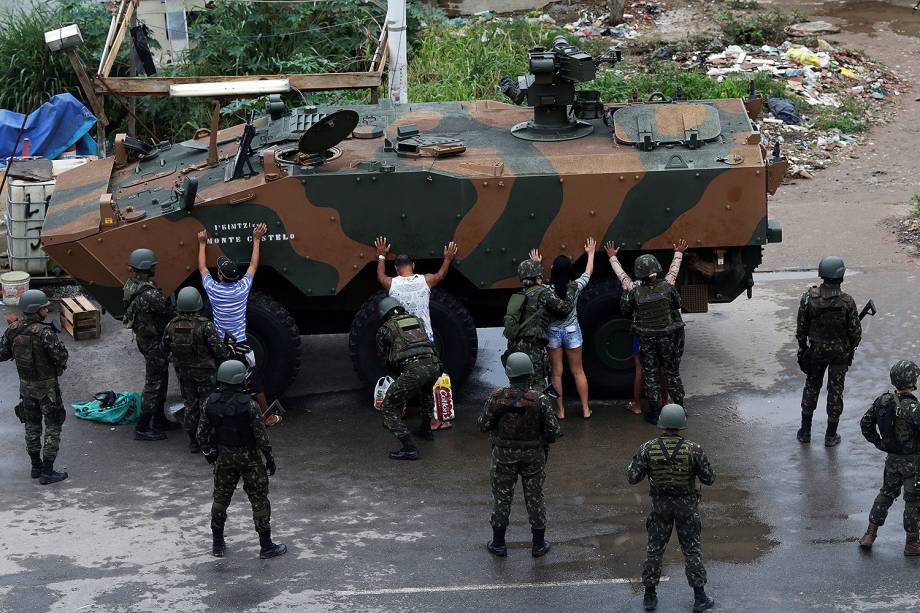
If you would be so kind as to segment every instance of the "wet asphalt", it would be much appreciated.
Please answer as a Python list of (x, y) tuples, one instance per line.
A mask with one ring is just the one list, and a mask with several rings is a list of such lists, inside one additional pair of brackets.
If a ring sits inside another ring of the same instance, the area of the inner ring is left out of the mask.
[[(586, 422), (571, 405), (563, 439), (551, 449), (546, 486), (552, 553), (536, 561), (529, 554), (529, 533), (522, 501), (514, 502), (508, 559), (495, 560), (483, 548), (489, 537), (488, 441), (473, 424), (483, 399), (498, 379), (498, 331), (482, 330), (479, 368), (459, 401), (457, 427), (421, 444), (421, 462), (391, 462), (385, 454), (395, 446), (349, 370), (344, 336), (306, 338), (304, 375), (288, 402), (289, 420), (271, 432), (279, 469), (272, 481), (273, 533), (291, 549), (287, 557), (260, 561), (247, 502), (240, 489), (230, 509), (227, 558), (216, 560), (209, 555), (210, 470), (201, 457), (188, 454), (180, 433), (161, 443), (133, 442), (131, 427), (111, 427), (67, 417), (59, 466), (72, 474), (65, 483), (44, 487), (29, 479), (21, 427), (10, 409), (17, 388), (13, 364), (0, 365), (0, 449), (7, 460), (0, 466), (0, 611), (226, 611), (255, 610), (407, 611), (550, 610), (641, 611), (640, 576), (645, 544), (646, 486), (628, 486), (624, 469), (636, 447), (656, 432), (615, 402), (595, 402), (595, 417)], [(753, 300), (713, 307), (709, 314), (688, 316), (688, 347), (683, 366), (691, 425), (687, 436), (705, 446), (717, 474), (716, 484), (703, 492), (704, 554), (718, 611), (902, 611), (915, 609), (920, 561), (903, 558), (902, 501), (897, 501), (871, 555), (861, 554), (856, 545), (881, 478), (883, 456), (860, 437), (857, 421), (876, 395), (888, 389), (887, 371), (892, 360), (918, 355), (917, 305), (908, 287), (917, 287), (917, 272), (852, 274), (845, 286), (861, 304), (872, 296), (881, 313), (865, 325), (864, 340), (848, 378), (840, 447), (825, 450), (819, 438), (805, 447), (794, 440), (802, 378), (794, 366), (794, 310), (811, 273), (760, 275)], [(101, 340), (70, 342), (71, 366), (62, 380), (66, 401), (80, 401), (103, 389), (138, 389), (142, 376), (141, 362), (119, 323), (107, 318)], [(675, 542), (671, 544), (660, 590), (661, 611), (689, 611), (692, 600)], [(827, 422), (821, 412), (815, 418), (816, 436)]]

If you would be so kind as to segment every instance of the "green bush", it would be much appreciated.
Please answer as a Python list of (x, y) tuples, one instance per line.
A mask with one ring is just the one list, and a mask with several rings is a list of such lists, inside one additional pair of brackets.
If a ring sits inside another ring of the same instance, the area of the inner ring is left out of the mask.
[(760, 11), (749, 14), (739, 13), (729, 10), (721, 10), (717, 15), (716, 20), (728, 41), (734, 44), (740, 44), (761, 45), (765, 44), (778, 45), (786, 39), (784, 32), (785, 27), (802, 20), (802, 16), (795, 11), (784, 10), (774, 8), (768, 11)]

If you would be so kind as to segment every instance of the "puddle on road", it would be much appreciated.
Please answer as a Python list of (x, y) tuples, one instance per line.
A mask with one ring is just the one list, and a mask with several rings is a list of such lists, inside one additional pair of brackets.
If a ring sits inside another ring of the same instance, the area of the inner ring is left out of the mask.
[(873, 33), (881, 29), (886, 29), (902, 35), (920, 37), (920, 11), (913, 11), (910, 5), (895, 5), (875, 0), (867, 0), (856, 2), (838, 2), (825, 5), (817, 11), (819, 15), (842, 18), (847, 22), (846, 30), (852, 32)]

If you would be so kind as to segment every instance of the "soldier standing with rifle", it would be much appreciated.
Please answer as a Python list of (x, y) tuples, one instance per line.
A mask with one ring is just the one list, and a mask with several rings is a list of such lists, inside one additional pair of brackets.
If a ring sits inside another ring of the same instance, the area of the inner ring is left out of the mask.
[[(15, 360), (20, 382), (20, 401), (15, 410), (17, 416), (24, 425), (26, 448), (31, 460), (31, 478), (39, 478), (39, 483), (43, 485), (59, 482), (67, 478), (69, 473), (54, 471), (53, 466), (59, 449), (61, 432), (66, 413), (62, 403), (58, 377), (62, 375), (67, 366), (68, 352), (52, 324), (44, 322), (49, 312), (50, 302), (45, 294), (38, 290), (27, 290), (20, 298), (19, 305), (26, 316), (26, 320), (13, 322), (0, 339), (0, 361)], [(42, 422), (44, 418), (44, 446), (42, 442)]]
[(797, 439), (803, 443), (810, 443), (812, 418), (817, 405), (824, 376), (827, 371), (827, 407), (828, 421), (824, 444), (827, 448), (838, 445), (842, 439), (837, 432), (839, 420), (843, 410), (843, 396), (845, 377), (861, 338), (861, 325), (855, 302), (850, 295), (841, 291), (841, 284), (846, 270), (843, 260), (836, 256), (826, 256), (820, 261), (818, 273), (822, 280), (820, 285), (813, 285), (802, 295), (797, 317), (796, 338), (798, 342), (798, 361), (801, 369), (806, 376), (801, 405), (801, 426), (797, 433)]
[(142, 394), (141, 413), (135, 428), (135, 440), (146, 441), (164, 440), (166, 436), (162, 431), (169, 428), (163, 411), (168, 387), (168, 361), (161, 344), (165, 327), (175, 314), (172, 304), (153, 280), (157, 262), (154, 252), (149, 249), (134, 249), (129, 258), (129, 265), (133, 273), (125, 285), (123, 291), (123, 325), (134, 332), (137, 346), (145, 361), (145, 382)]
[(887, 452), (882, 486), (871, 509), (868, 528), (858, 545), (865, 549), (871, 548), (877, 536), (878, 528), (884, 524), (890, 507), (903, 487), (905, 504), (903, 522), (906, 533), (904, 556), (920, 556), (920, 463), (920, 404), (914, 395), (920, 370), (917, 364), (908, 360), (900, 360), (890, 370), (890, 380), (895, 389), (879, 396), (863, 417), (860, 423), (864, 437), (881, 451)]
[(213, 323), (199, 314), (204, 305), (201, 296), (195, 287), (185, 287), (179, 293), (177, 299), (177, 315), (166, 327), (163, 339), (163, 351), (166, 356), (172, 356), (185, 406), (183, 425), (188, 435), (190, 452), (197, 454), (200, 450), (197, 434), (202, 407), (214, 389), (214, 379), (218, 365), (228, 358), (228, 348), (221, 340)]
[(385, 297), (379, 303), (378, 310), (382, 323), (376, 335), (377, 353), (395, 379), (386, 392), (381, 409), (384, 426), (398, 438), (402, 445), (401, 449), (390, 453), (390, 458), (396, 460), (418, 460), (419, 454), (413, 440), (401, 418), (401, 412), (409, 398), (418, 395), (421, 401), (421, 420), (417, 435), (426, 440), (433, 440), (431, 429), (431, 420), (434, 410), (433, 387), (441, 372), (441, 365), (421, 319), (417, 316), (408, 314), (405, 309), (395, 298)]
[(674, 526), (686, 563), (686, 577), (695, 594), (693, 611), (698, 612), (712, 608), (715, 602), (706, 595), (704, 587), (707, 580), (701, 552), (701, 527), (698, 509), (699, 494), (695, 487), (696, 478), (705, 485), (712, 485), (715, 477), (708, 459), (700, 446), (682, 437), (680, 431), (687, 428), (687, 416), (682, 406), (670, 403), (661, 409), (658, 426), (662, 431), (661, 437), (645, 442), (638, 450), (627, 469), (627, 477), (630, 484), (638, 484), (644, 477), (649, 479), (652, 508), (647, 520), (648, 539), (647, 558), (643, 567), (644, 607), (647, 612), (657, 608), (656, 588), (660, 579), (662, 556)]
[(621, 302), (621, 310), (624, 315), (633, 319), (633, 332), (638, 336), (640, 361), (642, 368), (648, 408), (645, 418), (649, 423), (657, 424), (661, 406), (661, 391), (658, 380), (659, 369), (664, 370), (669, 396), (674, 404), (684, 405), (684, 389), (679, 372), (680, 352), (674, 340), (679, 338), (675, 333), (685, 326), (679, 317), (681, 303), (679, 294), (666, 278), (658, 277), (663, 270), (654, 255), (645, 254), (636, 259), (635, 275), (638, 280), (633, 288), (624, 293)]
[(543, 390), (548, 387), (548, 358), (546, 348), (548, 344), (547, 330), (551, 321), (566, 318), (574, 306), (572, 300), (560, 298), (552, 288), (543, 284), (542, 256), (536, 248), (530, 252), (530, 258), (521, 262), (518, 267), (518, 274), (523, 286), (523, 290), (513, 295), (509, 301), (504, 319), (504, 335), (508, 340), (507, 349), (502, 356), (502, 362), (505, 366), (507, 359), (512, 353), (519, 352), (528, 355), (533, 365), (533, 373), (528, 384), (530, 389)]
[(270, 524), (269, 477), (274, 475), (276, 467), (266, 429), (260, 418), (259, 407), (245, 389), (246, 365), (234, 359), (221, 363), (217, 371), (218, 389), (209, 398), (202, 412), (198, 434), (205, 457), (214, 467), (214, 486), (211, 516), (212, 538), (212, 556), (223, 557), (226, 552), (224, 530), (229, 504), (240, 479), (251, 504), (254, 523), (260, 542), (260, 559), (273, 558), (287, 553), (287, 546), (272, 542)]
[(491, 480), (493, 507), (491, 518), (493, 537), (486, 548), (497, 557), (507, 557), (505, 537), (516, 481), (520, 474), (532, 533), (532, 557), (541, 557), (550, 551), (550, 544), (545, 539), (546, 513), (543, 489), (548, 448), (561, 434), (559, 422), (553, 408), (553, 404), (546, 395), (529, 388), (529, 381), (534, 371), (533, 363), (525, 353), (515, 352), (507, 357), (505, 370), (511, 386), (493, 391), (477, 421), (482, 432), (491, 432), (492, 451)]

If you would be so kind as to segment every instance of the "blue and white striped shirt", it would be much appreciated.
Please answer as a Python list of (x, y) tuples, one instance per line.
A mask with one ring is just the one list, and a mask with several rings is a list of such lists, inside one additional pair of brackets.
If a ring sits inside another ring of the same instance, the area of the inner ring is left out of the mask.
[(214, 324), (222, 341), (226, 333), (230, 333), (238, 342), (246, 342), (246, 307), (253, 280), (252, 276), (247, 274), (242, 279), (232, 282), (218, 282), (208, 274), (203, 277), (203, 286), (211, 304)]

